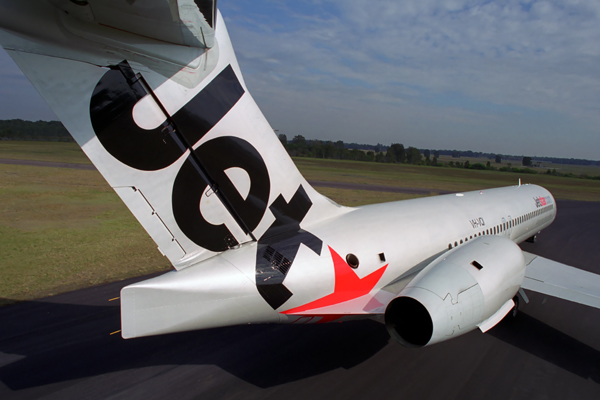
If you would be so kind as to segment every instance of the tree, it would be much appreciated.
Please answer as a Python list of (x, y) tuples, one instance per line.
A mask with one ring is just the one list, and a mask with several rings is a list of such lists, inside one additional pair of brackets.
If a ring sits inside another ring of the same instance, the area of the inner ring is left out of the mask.
[(498, 153), (495, 157), (495, 163), (502, 163), (502, 156), (499, 154)]
[(333, 158), (335, 153), (335, 148), (331, 142), (326, 142), (323, 147), (323, 157), (329, 159), (329, 158)]
[(421, 161), (422, 157), (421, 153), (418, 149), (413, 147), (409, 147), (406, 151), (406, 154), (407, 162), (411, 164), (419, 164)]
[(287, 136), (284, 134), (278, 134), (278, 137), (281, 143), (285, 146), (287, 143)]
[(452, 153), (452, 157), (455, 158), (460, 158), (461, 156), (461, 152), (457, 151), (458, 150), (453, 150)]
[(395, 143), (397, 144), (392, 144), (388, 149), (387, 153), (392, 156), (388, 157), (393, 160), (392, 162), (402, 163), (405, 161), (406, 155), (406, 151), (403, 145), (399, 144)]
[(296, 135), (292, 140), (293, 143), (299, 147), (306, 147), (306, 139), (301, 135)]
[(437, 160), (438, 159), (440, 158), (440, 154), (439, 151), (435, 150), (434, 152), (434, 156)]
[(532, 161), (531, 157), (523, 157), (522, 161), (522, 165), (525, 166), (530, 166), (532, 165)]
[(426, 149), (423, 154), (426, 159), (430, 158), (430, 150)]
[(469, 169), (470, 168), (470, 164), (469, 160), (466, 160), (464, 163), (464, 167), (465, 169)]

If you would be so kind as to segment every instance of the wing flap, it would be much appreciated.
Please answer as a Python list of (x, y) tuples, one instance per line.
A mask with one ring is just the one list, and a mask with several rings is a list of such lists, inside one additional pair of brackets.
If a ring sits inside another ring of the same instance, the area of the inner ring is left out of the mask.
[(538, 256), (529, 253), (523, 252), (527, 261), (526, 272), (525, 278), (522, 285), (523, 288), (596, 308), (600, 308), (600, 275), (585, 271)]

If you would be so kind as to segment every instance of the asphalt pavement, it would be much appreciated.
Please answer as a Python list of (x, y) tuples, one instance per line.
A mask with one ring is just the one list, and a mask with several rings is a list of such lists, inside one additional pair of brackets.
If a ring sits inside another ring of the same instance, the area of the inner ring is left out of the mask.
[[(392, 341), (382, 324), (371, 320), (315, 325), (249, 325), (127, 340), (111, 333), (120, 329), (119, 303), (116, 298), (122, 286), (148, 277), (143, 277), (0, 308), (0, 399), (368, 399), (600, 399), (600, 310), (529, 292), (530, 304), (522, 304), (517, 319), (504, 321), (487, 333), (473, 332), (453, 340), (422, 349), (407, 349)], [(600, 202), (558, 201), (558, 215), (554, 224), (539, 235), (537, 244), (523, 243), (524, 250), (600, 274)]]

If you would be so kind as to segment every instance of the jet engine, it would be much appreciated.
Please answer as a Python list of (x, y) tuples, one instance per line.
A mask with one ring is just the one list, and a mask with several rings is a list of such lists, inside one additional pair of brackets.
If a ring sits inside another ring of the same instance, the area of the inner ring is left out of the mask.
[(496, 325), (514, 306), (513, 298), (522, 284), (525, 273), (525, 261), (521, 249), (509, 239), (501, 236), (485, 236), (479, 237), (444, 254), (423, 269), (399, 294), (386, 308), (385, 322), (390, 335), (405, 347), (421, 347), (453, 338), (478, 328), (484, 332)]

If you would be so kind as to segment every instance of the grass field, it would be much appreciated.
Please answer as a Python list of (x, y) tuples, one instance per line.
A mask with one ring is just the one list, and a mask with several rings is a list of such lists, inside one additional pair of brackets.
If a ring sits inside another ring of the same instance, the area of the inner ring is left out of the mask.
[(0, 164), (0, 247), (2, 251), (0, 265), (0, 305), (22, 300), (32, 299), (80, 288), (169, 269), (170, 265), (167, 259), (161, 256), (153, 242), (98, 172), (66, 169), (5, 165)]
[[(556, 198), (589, 201), (600, 201), (600, 181), (551, 176), (544, 174), (521, 174), (506, 172), (470, 170), (455, 168), (434, 167), (349, 161), (296, 158), (294, 160), (299, 169), (308, 180), (362, 183), (367, 183), (397, 187), (410, 187), (427, 189), (431, 190), (432, 194), (436, 194), (436, 190), (455, 191), (466, 191), (514, 185), (518, 184), (519, 178), (524, 183), (538, 184), (550, 190)], [(343, 199), (332, 198), (341, 204), (345, 204)], [(356, 204), (365, 204), (359, 200)]]
[(54, 142), (14, 141), (0, 141), (0, 158), (45, 161), (71, 163), (92, 164), (87, 157), (76, 143)]
[[(0, 304), (38, 298), (70, 290), (170, 269), (170, 263), (157, 251), (156, 246), (98, 172), (72, 169), (8, 165), (0, 164), (0, 248), (2, 252), (0, 264)], [(543, 175), (533, 175), (432, 167), (298, 158), (294, 160), (305, 177), (310, 180), (362, 183), (399, 187), (425, 188), (433, 195), (442, 190), (463, 191), (517, 184), (519, 177), (525, 182), (541, 184), (552, 191), (558, 198), (593, 201), (600, 201), (600, 182)], [(15, 142), (0, 142), (0, 158), (79, 163), (90, 163), (75, 143)], [(406, 199), (419, 196), (398, 193), (322, 188), (317, 190), (341, 204), (351, 206)]]
[[(577, 176), (585, 174), (592, 176), (600, 176), (600, 166), (589, 166), (565, 164), (547, 163), (543, 163), (541, 167), (528, 167), (539, 173), (544, 173), (549, 169), (555, 169), (559, 172), (564, 174), (571, 173)], [(523, 168), (521, 161), (511, 160), (503, 160), (502, 163), (497, 164), (494, 159), (468, 157), (454, 158), (450, 156), (443, 155), (439, 157), (439, 162), (447, 163), (451, 162), (459, 162), (463, 163), (468, 160), (471, 165), (478, 163), (485, 164), (489, 161), (494, 168), (508, 167), (510, 163), (512, 167)]]

